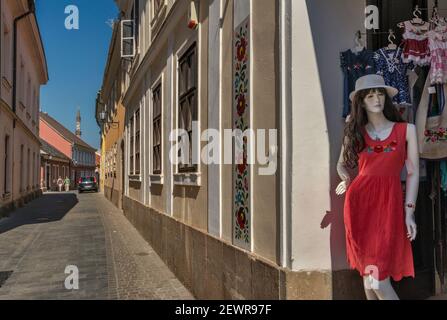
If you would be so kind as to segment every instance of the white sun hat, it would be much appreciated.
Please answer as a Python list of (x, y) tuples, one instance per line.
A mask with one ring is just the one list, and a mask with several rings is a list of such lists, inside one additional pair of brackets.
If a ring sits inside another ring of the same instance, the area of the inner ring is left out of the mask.
[(392, 98), (397, 95), (399, 91), (395, 88), (390, 86), (387, 86), (383, 77), (379, 75), (374, 74), (368, 75), (359, 78), (356, 82), (355, 92), (354, 90), (350, 95), (350, 99), (352, 102), (357, 92), (367, 89), (382, 88), (386, 89), (386, 90), (391, 99)]

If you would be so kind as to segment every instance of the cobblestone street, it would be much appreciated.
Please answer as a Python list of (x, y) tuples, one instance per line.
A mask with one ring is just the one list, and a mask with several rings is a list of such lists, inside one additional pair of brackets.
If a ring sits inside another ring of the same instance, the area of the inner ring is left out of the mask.
[[(99, 193), (79, 194), (74, 193), (49, 193), (19, 209), (8, 217), (0, 220), (0, 299), (194, 299), (188, 290), (181, 284), (149, 245), (126, 219), (121, 211), (117, 209)], [(75, 265), (79, 271), (79, 290), (69, 290), (65, 289), (65, 268), (69, 265)]]

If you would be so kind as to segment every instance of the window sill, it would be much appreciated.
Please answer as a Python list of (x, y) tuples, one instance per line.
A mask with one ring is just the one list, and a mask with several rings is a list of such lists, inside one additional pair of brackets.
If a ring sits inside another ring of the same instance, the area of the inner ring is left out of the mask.
[(154, 175), (149, 175), (149, 179), (150, 185), (163, 185), (164, 183), (164, 176), (162, 175), (158, 175), (152, 174)]
[(185, 186), (201, 186), (201, 174), (199, 173), (176, 173), (178, 174), (174, 174), (174, 185)]
[(128, 177), (130, 182), (142, 182), (141, 177), (140, 175), (129, 175)]

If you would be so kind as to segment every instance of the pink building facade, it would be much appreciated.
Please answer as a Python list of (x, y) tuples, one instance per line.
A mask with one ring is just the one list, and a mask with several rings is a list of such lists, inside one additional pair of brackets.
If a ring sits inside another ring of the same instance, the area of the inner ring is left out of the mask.
[(0, 0), (0, 62), (0, 187), (0, 214), (19, 206), (40, 194), (39, 174), (40, 162), (39, 117), (39, 105), (40, 87), (48, 82), (48, 73), (44, 49), (34, 10), (34, 1), (29, 0)]
[(76, 188), (79, 178), (87, 176), (94, 176), (96, 167), (96, 150), (70, 131), (57, 121), (46, 113), (40, 113), (40, 138), (47, 143), (55, 148), (70, 160), (69, 165), (69, 170), (65, 170), (65, 165), (61, 164), (54, 164), (42, 163), (41, 170), (41, 187), (44, 191), (52, 182), (47, 180), (55, 175), (55, 170), (58, 170), (56, 181), (59, 176), (63, 178), (68, 177), (71, 182), (71, 188)]

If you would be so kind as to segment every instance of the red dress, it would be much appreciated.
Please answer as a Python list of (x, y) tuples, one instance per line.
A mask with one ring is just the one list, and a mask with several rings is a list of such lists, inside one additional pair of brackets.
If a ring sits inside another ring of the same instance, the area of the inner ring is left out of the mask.
[(359, 154), (359, 174), (352, 182), (347, 190), (344, 208), (344, 214), (346, 234), (347, 256), (349, 265), (359, 271), (362, 276), (371, 274), (371, 270), (378, 270), (378, 277), (374, 271), (372, 276), (381, 281), (391, 276), (396, 282), (407, 276), (414, 277), (413, 254), (410, 240), (406, 237), (407, 231), (405, 221), (403, 193), (400, 179), (400, 175), (406, 161), (406, 141), (407, 123), (396, 123), (389, 137), (382, 141), (375, 141), (363, 130), (366, 146), (364, 150)]

